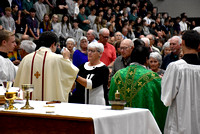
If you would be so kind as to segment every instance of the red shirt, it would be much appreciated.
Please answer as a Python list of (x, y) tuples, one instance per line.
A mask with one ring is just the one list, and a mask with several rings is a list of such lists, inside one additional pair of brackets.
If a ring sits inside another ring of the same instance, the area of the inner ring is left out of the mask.
[(108, 43), (107, 42), (105, 46), (104, 44), (104, 51), (100, 60), (101, 61), (107, 66), (112, 62), (115, 61), (116, 57), (116, 51), (114, 46)]

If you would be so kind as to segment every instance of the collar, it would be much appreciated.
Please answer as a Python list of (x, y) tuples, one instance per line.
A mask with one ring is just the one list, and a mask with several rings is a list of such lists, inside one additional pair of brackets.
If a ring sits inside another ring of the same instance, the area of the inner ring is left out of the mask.
[(8, 58), (7, 53), (1, 52), (0, 51), (0, 55), (5, 58)]
[(129, 66), (131, 62), (131, 57), (126, 58), (126, 59), (122, 57), (121, 56), (121, 61), (122, 61), (125, 67)]
[(84, 64), (84, 68), (87, 70), (92, 70), (98, 67), (101, 67), (105, 65), (102, 61), (101, 63), (94, 66), (89, 66), (89, 64), (88, 66), (89, 62), (87, 62)]
[(143, 65), (138, 63), (139, 62), (133, 62), (129, 64), (132, 65), (138, 65), (144, 67), (146, 69), (147, 69), (146, 66)]

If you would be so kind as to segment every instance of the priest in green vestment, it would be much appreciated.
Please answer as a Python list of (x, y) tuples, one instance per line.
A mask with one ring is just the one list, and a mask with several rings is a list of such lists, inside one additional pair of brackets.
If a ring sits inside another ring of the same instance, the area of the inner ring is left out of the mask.
[(158, 74), (153, 72), (153, 71), (146, 69), (145, 64), (146, 66), (149, 55), (149, 49), (143, 46), (140, 46), (136, 48), (135, 47), (131, 55), (132, 62), (129, 66), (125, 68), (120, 70), (112, 77), (111, 82), (109, 94), (109, 100), (115, 100), (115, 92), (118, 90), (120, 93), (120, 99), (126, 101), (126, 107), (141, 108), (146, 108), (150, 110), (156, 121), (161, 131), (163, 132), (167, 111), (167, 107), (165, 107), (161, 100), (161, 79)]

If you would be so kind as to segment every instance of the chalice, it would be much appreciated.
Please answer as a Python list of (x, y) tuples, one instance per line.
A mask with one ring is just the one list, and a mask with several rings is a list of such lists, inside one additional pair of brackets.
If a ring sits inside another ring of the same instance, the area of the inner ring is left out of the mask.
[(17, 108), (13, 106), (13, 103), (14, 101), (17, 97), (17, 92), (5, 92), (5, 99), (9, 101), (9, 107), (4, 109), (9, 110), (17, 110)]
[(2, 84), (3, 88), (7, 93), (11, 87), (13, 82), (11, 81), (3, 81), (1, 82)]
[(22, 90), (26, 93), (25, 99), (26, 97), (26, 102), (25, 106), (20, 109), (35, 109), (29, 105), (30, 91), (31, 93), (34, 89), (34, 86), (30, 84), (23, 84), (22, 86)]

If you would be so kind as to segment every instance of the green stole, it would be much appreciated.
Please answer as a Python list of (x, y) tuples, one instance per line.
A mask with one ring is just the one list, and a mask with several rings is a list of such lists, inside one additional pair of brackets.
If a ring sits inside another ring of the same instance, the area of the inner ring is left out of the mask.
[(117, 89), (120, 93), (120, 99), (126, 101), (126, 107), (141, 108), (145, 108), (149, 109), (157, 122), (158, 126), (159, 126), (161, 131), (163, 132), (167, 111), (167, 107), (165, 107), (161, 100), (161, 79), (158, 74), (154, 72), (143, 67), (144, 66), (134, 64), (120, 70), (112, 77), (111, 82), (109, 93), (109, 100), (114, 100), (115, 98), (115, 93)]

